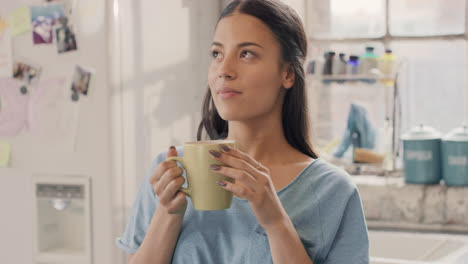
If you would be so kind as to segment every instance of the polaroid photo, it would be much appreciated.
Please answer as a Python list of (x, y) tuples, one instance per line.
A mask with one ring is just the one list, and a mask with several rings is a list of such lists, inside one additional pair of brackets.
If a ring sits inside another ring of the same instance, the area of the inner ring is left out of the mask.
[(55, 39), (57, 47), (58, 53), (63, 53), (77, 50), (77, 45), (76, 34), (74, 28), (74, 11), (76, 7), (76, 0), (60, 0), (50, 1), (46, 0), (48, 3), (52, 2), (63, 6), (63, 15), (58, 18), (54, 27)]
[(13, 75), (12, 77), (21, 81), (28, 85), (32, 84), (36, 84), (38, 82), (41, 72), (41, 67), (36, 64), (31, 63), (23, 59), (19, 60), (14, 60), (13, 65)]
[(31, 7), (31, 17), (33, 36), (33, 43), (37, 45), (38, 44), (49, 44), (53, 43), (53, 30), (58, 24), (58, 19), (64, 16), (64, 8), (62, 4), (44, 4), (46, 5), (34, 6)]
[(58, 19), (60, 25), (55, 31), (58, 53), (62, 53), (77, 50), (77, 46), (75, 34), (72, 26), (68, 24), (68, 18), (64, 16)]
[(93, 73), (93, 71), (85, 68), (81, 66), (77, 65), (75, 68), (75, 70), (72, 81), (71, 88), (73, 95), (77, 96), (82, 95), (83, 95), (87, 96), (89, 92), (89, 89)]

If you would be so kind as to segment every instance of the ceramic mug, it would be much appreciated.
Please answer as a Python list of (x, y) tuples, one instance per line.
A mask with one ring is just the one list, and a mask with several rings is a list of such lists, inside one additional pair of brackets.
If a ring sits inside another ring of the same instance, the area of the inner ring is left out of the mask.
[(215, 181), (224, 181), (235, 182), (230, 178), (214, 173), (210, 167), (211, 164), (223, 165), (227, 165), (214, 159), (208, 151), (213, 150), (220, 151), (220, 145), (223, 144), (236, 149), (236, 143), (232, 140), (210, 140), (203, 141), (187, 142), (183, 144), (183, 157), (169, 157), (165, 160), (172, 160), (180, 162), (187, 175), (187, 188), (180, 187), (180, 190), (192, 199), (193, 207), (198, 210), (205, 210), (209, 211), (226, 209), (230, 208), (233, 196), (233, 194), (219, 186)]

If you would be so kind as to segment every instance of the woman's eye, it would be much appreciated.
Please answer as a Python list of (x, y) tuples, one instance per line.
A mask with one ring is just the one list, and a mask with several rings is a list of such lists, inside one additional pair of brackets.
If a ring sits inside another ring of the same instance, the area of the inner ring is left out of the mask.
[(248, 51), (244, 51), (241, 53), (241, 57), (251, 58), (255, 56), (252, 52)]
[(221, 57), (221, 54), (217, 51), (212, 51), (211, 54), (213, 58), (217, 58)]

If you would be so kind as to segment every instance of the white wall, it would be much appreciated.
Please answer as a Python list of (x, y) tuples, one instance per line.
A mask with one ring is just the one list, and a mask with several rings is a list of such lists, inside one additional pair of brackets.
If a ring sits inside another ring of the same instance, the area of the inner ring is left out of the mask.
[[(202, 100), (207, 88), (207, 72), (210, 59), (209, 54), (209, 47), (220, 7), (219, 0), (206, 0), (144, 1), (116, 0), (114, 24), (111, 31), (114, 44), (111, 48), (111, 87), (113, 166), (112, 171), (113, 197), (114, 235), (118, 236), (123, 232), (130, 208), (136, 195), (137, 188), (150, 168), (151, 163), (157, 154), (172, 145), (180, 145), (184, 142), (196, 140), (196, 130), (201, 119)], [(113, 263), (121, 263), (124, 255), (120, 250), (115, 249)]]
[[(31, 220), (33, 211), (31, 196), (33, 190), (30, 177), (35, 174), (70, 175), (85, 175), (91, 177), (92, 185), (92, 213), (94, 257), (94, 263), (111, 263), (112, 248), (111, 207), (111, 168), (109, 104), (110, 91), (108, 87), (107, 62), (107, 38), (106, 1), (79, 0), (77, 11), (80, 15), (77, 25), (78, 51), (59, 55), (57, 54), (55, 45), (32, 46), (31, 32), (13, 39), (13, 55), (26, 58), (42, 66), (41, 82), (58, 76), (67, 79), (63, 84), (45, 87), (51, 92), (54, 88), (59, 95), (54, 102), (59, 102), (50, 114), (63, 113), (78, 113), (79, 117), (76, 130), (76, 136), (59, 134), (55, 134), (57, 128), (52, 125), (41, 127), (41, 133), (25, 131), (16, 137), (3, 139), (12, 143), (12, 153), (11, 168), (0, 168), (0, 207), (2, 211), (0, 219), (0, 263), (32, 264), (33, 233)], [(70, 81), (76, 63), (95, 69), (96, 74), (93, 78), (88, 98), (81, 97), (79, 104), (73, 104), (70, 99)], [(0, 0), (0, 8), (5, 14), (16, 8), (32, 4), (42, 4), (46, 1), (32, 0)], [(47, 119), (52, 116), (42, 116)], [(75, 144), (69, 145), (73, 140)]]
[[(206, 89), (209, 58), (208, 52), (215, 24), (220, 8), (219, 0), (180, 1), (141, 1), (119, 0), (97, 1), (79, 0), (81, 15), (78, 30), (78, 52), (57, 56), (54, 47), (32, 47), (29, 34), (14, 39), (15, 53), (43, 64), (42, 80), (58, 75), (64, 75), (69, 82), (74, 64), (81, 64), (95, 69), (96, 73), (89, 98), (81, 99), (78, 107), (69, 106), (69, 110), (79, 114), (76, 137), (55, 138), (31, 133), (25, 133), (9, 139), (13, 147), (11, 168), (0, 169), (0, 206), (2, 213), (0, 220), (0, 233), (4, 239), (0, 241), (0, 258), (2, 263), (32, 263), (32, 218), (33, 207), (29, 198), (33, 189), (30, 183), (32, 174), (70, 174), (89, 175), (92, 180), (93, 263), (123, 263), (124, 255), (114, 245), (114, 238), (121, 234), (138, 186), (149, 168), (151, 162), (158, 153), (171, 145), (177, 145), (196, 138), (196, 129), (200, 120), (201, 102)], [(0, 0), (2, 10), (10, 11), (20, 6), (43, 2), (22, 0), (16, 1)], [(67, 99), (68, 84), (57, 87)], [(67, 144), (76, 140), (74, 147)]]
[[(51, 50), (42, 47), (39, 53), (31, 47), (26, 36), (15, 39), (15, 51), (22, 56), (31, 57), (45, 63), (43, 77), (69, 73), (76, 62), (96, 69), (92, 94), (85, 100), (80, 100), (78, 129), (76, 135), (76, 148), (70, 151), (64, 148), (60, 141), (46, 144), (43, 137), (26, 133), (10, 140), (13, 148), (12, 168), (0, 169), (0, 206), (3, 210), (0, 219), (0, 234), (5, 238), (0, 241), (0, 263), (32, 263), (32, 204), (28, 198), (32, 191), (30, 180), (31, 175), (37, 173), (64, 174), (82, 174), (92, 177), (93, 206), (92, 210), (94, 263), (124, 263), (124, 254), (114, 246), (114, 238), (122, 233), (137, 189), (155, 156), (170, 146), (196, 139), (196, 132), (201, 116), (201, 106), (207, 83), (207, 71), (210, 58), (208, 52), (217, 18), (225, 1), (219, 0), (195, 0), (150, 1), (112, 0), (104, 1), (78, 0), (81, 11), (89, 16), (81, 17), (78, 38), (79, 52), (58, 56)], [(0, 0), (1, 9), (11, 10), (24, 4), (43, 3), (38, 0)]]

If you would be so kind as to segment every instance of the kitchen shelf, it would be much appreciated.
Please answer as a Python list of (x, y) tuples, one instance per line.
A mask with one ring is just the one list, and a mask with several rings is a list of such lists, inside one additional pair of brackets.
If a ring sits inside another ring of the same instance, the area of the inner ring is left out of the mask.
[(369, 109), (374, 117), (374, 124), (376, 129), (382, 126), (385, 122), (389, 122), (392, 129), (391, 140), (391, 160), (384, 165), (364, 163), (353, 163), (347, 159), (342, 161), (346, 163), (345, 170), (352, 174), (362, 174), (371, 173), (377, 175), (389, 175), (397, 171), (397, 158), (399, 155), (399, 151), (401, 112), (401, 100), (398, 85), (398, 72), (391, 75), (384, 75), (377, 71), (367, 74), (340, 74), (328, 75), (306, 74), (306, 86), (310, 91), (309, 100), (311, 101), (313, 136), (314, 145), (321, 149), (321, 155), (332, 156), (333, 146), (337, 146), (343, 132), (341, 127), (345, 126), (346, 119), (341, 118), (348, 114), (347, 105), (356, 99), (357, 104), (373, 106)]
[(335, 74), (333, 75), (310, 75), (310, 80), (321, 81), (326, 83), (327, 82), (360, 82), (367, 83), (378, 82), (395, 81), (395, 76), (377, 74)]

